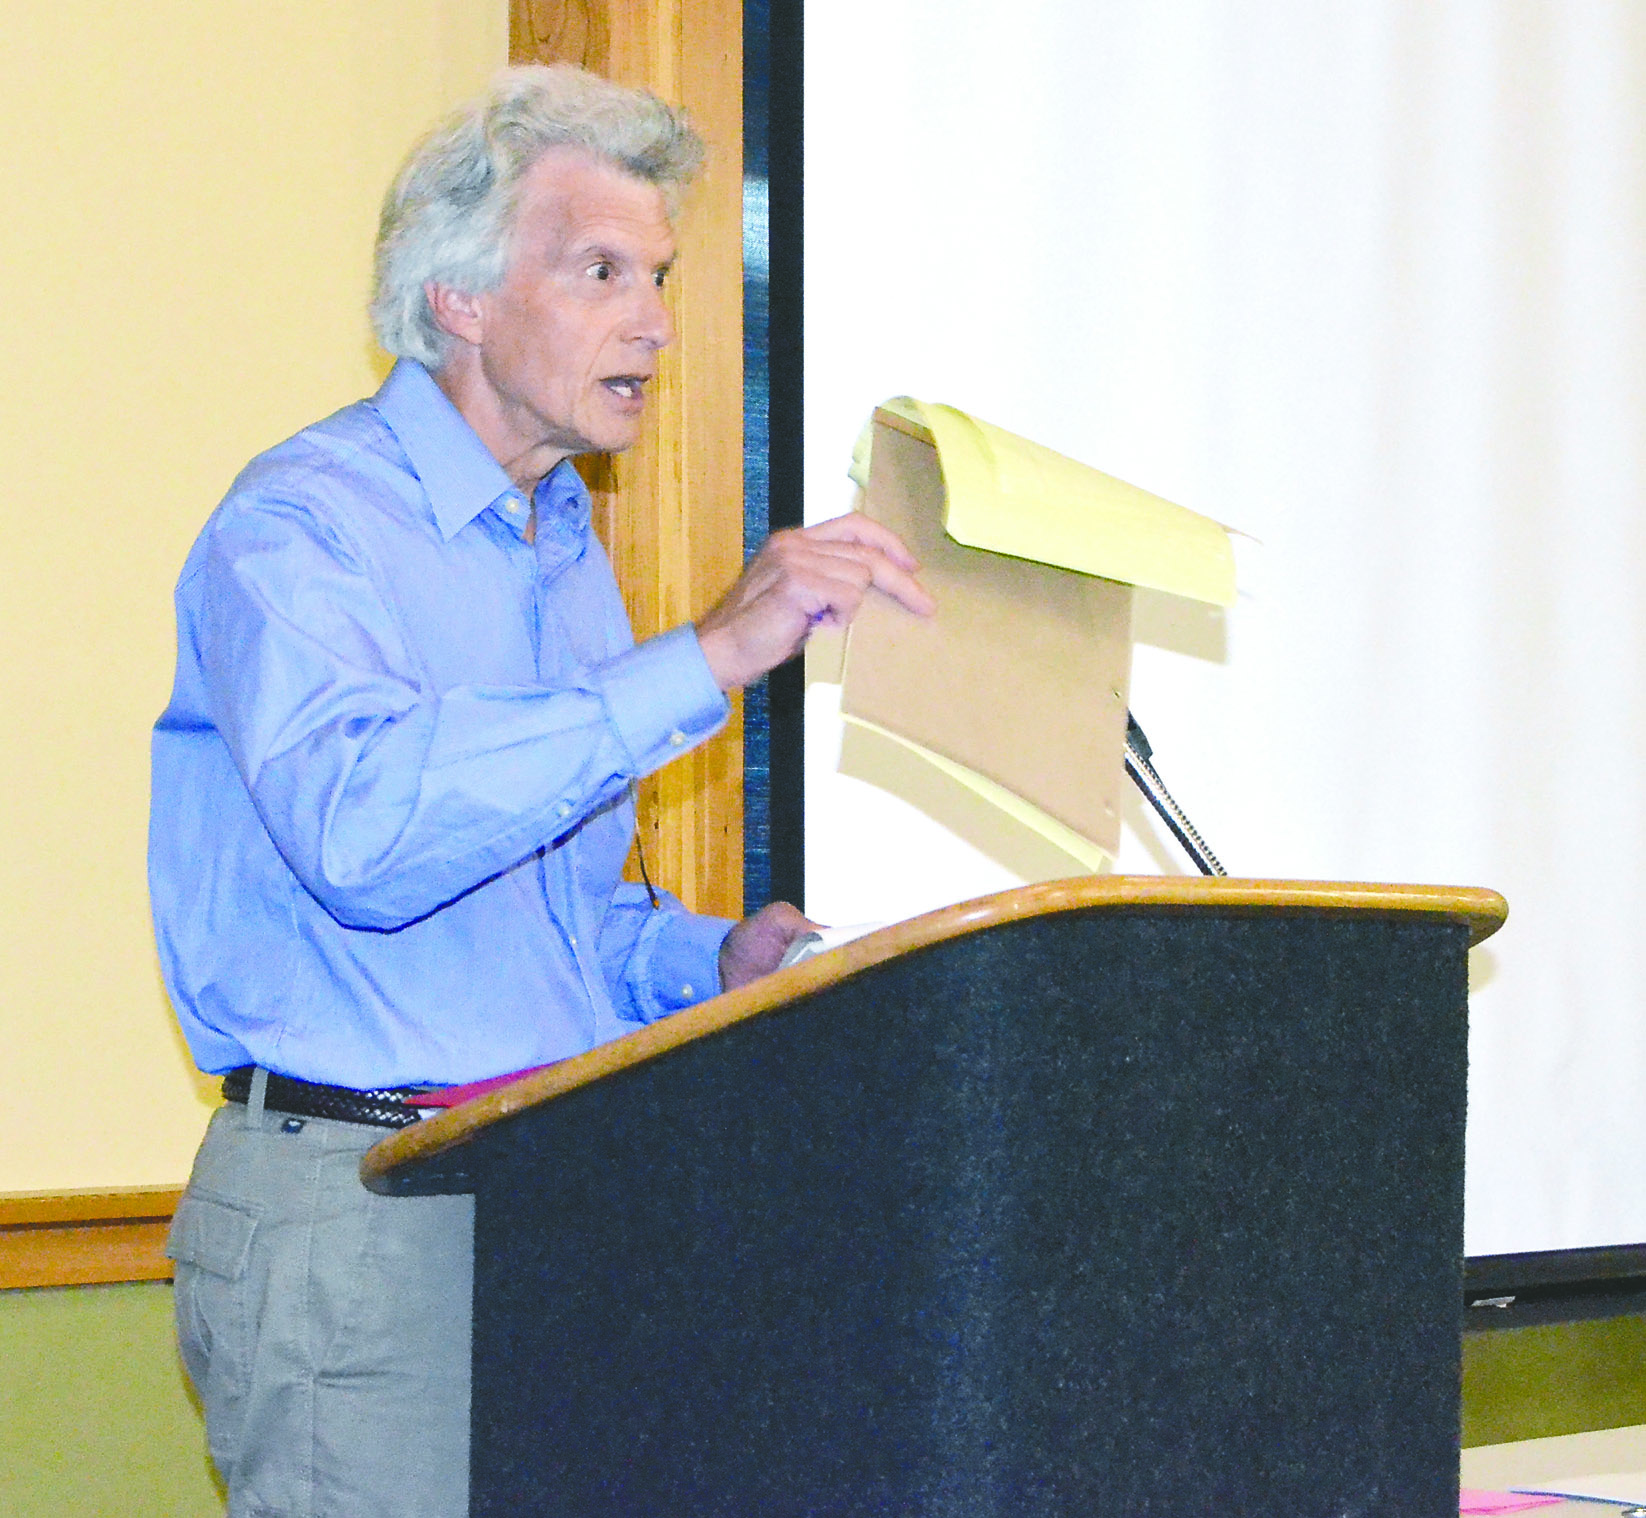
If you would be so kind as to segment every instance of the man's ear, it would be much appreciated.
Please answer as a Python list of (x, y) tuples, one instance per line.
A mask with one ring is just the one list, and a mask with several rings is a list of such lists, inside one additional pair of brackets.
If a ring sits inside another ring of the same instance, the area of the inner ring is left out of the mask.
[(476, 295), (431, 280), (424, 285), (426, 299), (437, 326), (448, 335), (477, 346), (481, 341), (484, 329), (484, 318), (481, 300)]

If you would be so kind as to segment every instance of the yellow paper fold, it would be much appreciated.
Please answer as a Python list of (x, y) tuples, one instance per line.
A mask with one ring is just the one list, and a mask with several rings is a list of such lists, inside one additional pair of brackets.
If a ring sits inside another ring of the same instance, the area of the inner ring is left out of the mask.
[(913, 413), (934, 434), (946, 491), (945, 530), (962, 544), (1226, 606), (1235, 602), (1234, 558), (1226, 530), (1212, 520), (951, 407), (899, 398), (884, 407), (907, 418)]

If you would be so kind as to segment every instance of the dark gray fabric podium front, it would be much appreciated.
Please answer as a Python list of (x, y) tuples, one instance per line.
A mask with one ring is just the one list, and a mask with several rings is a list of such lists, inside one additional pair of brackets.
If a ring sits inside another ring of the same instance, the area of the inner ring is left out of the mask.
[(1449, 1517), (1457, 1501), (1467, 946), (1502, 920), (1502, 900), (1486, 892), (1097, 878), (1017, 891), (891, 929), (395, 1136), (367, 1158), (367, 1184), (395, 1193), (472, 1189), (477, 1197), (472, 1482), (476, 1518), (753, 1518), (757, 1515), (1261, 1515)]

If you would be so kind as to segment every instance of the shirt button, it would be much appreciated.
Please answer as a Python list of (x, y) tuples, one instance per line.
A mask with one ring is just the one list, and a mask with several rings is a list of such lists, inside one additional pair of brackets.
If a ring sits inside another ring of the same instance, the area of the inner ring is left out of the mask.
[(523, 513), (524, 507), (523, 503), (519, 498), (511, 496), (505, 501), (505, 508), (509, 514), (518, 516)]
[(668, 737), (668, 741), (671, 746), (679, 747), (684, 745), (685, 739), (684, 733), (677, 729), (671, 732)]
[(571, 813), (572, 808), (567, 802), (560, 802), (556, 809), (558, 815), (562, 818), (568, 817)]
[(578, 938), (574, 935), (569, 935), (568, 940), (569, 946), (575, 949), (578, 947)]
[(686, 984), (681, 987), (681, 996), (688, 998), (694, 996), (694, 989), (692, 985)]

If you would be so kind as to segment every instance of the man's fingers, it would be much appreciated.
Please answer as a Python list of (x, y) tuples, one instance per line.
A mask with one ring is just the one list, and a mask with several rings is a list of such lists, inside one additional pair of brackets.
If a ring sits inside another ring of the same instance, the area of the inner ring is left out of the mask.
[[(828, 610), (847, 619), (856, 613), (863, 596), (871, 587), (887, 595), (916, 615), (929, 616), (936, 610), (936, 603), (913, 575), (882, 555), (850, 555), (849, 562), (859, 573), (848, 573), (844, 562), (831, 567), (827, 577), (839, 591), (828, 598)], [(839, 560), (846, 561), (848, 556), (840, 555)]]
[(720, 954), (720, 967), (723, 989), (731, 990), (776, 969), (793, 942), (819, 926), (788, 902), (771, 902), (754, 915), (736, 924), (723, 942)]
[[(825, 579), (854, 594), (830, 596), (828, 610), (850, 617), (864, 593), (870, 585), (893, 598), (915, 615), (928, 616), (936, 610), (936, 603), (914, 576), (918, 565), (894, 534), (867, 518), (842, 518), (796, 534), (782, 548), (788, 568), (801, 579)], [(894, 556), (880, 541), (880, 536), (898, 553)]]
[(936, 602), (912, 574), (886, 561), (880, 561), (874, 567), (873, 583), (876, 589), (890, 596), (911, 612), (920, 616), (931, 616), (936, 610)]
[(851, 513), (799, 530), (806, 536), (821, 541), (860, 543), (878, 549), (902, 568), (912, 574), (920, 569), (919, 562), (899, 537), (884, 525), (860, 513)]
[(855, 514), (810, 528), (774, 532), (726, 595), (697, 622), (698, 639), (713, 674), (723, 690), (742, 686), (797, 653), (814, 627), (850, 623), (871, 587), (880, 590), (915, 615), (931, 615), (936, 604), (916, 579), (917, 562), (897, 537), (882, 525)]

